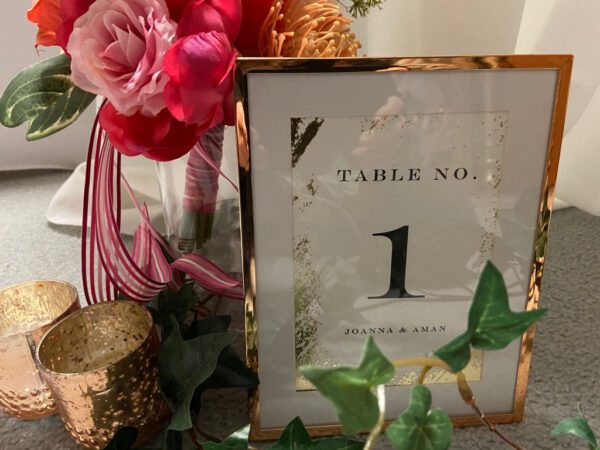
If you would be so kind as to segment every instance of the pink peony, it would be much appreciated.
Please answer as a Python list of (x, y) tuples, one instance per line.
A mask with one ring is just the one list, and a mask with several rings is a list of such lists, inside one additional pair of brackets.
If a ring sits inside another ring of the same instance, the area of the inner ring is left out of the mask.
[(106, 97), (118, 112), (124, 115), (140, 114), (155, 115), (165, 108), (163, 91), (168, 79), (162, 69), (164, 57), (175, 40), (176, 25), (169, 17), (169, 13), (165, 0), (96, 0), (84, 14), (76, 20), (67, 47), (72, 59), (71, 69), (73, 81), (84, 90)]
[(183, 37), (204, 32), (217, 31), (226, 33), (230, 42), (235, 42), (239, 33), (242, 21), (242, 11), (241, 0), (191, 0), (183, 10), (177, 31), (177, 37)]
[(108, 135), (110, 141), (118, 151), (127, 156), (137, 156), (141, 154), (150, 159), (161, 161), (166, 161), (178, 158), (188, 152), (197, 142), (203, 130), (195, 125), (191, 125), (178, 121), (165, 109), (155, 116), (150, 117), (138, 113), (130, 116), (125, 116), (117, 112), (111, 103), (107, 103), (100, 111), (99, 120), (102, 127)]
[(206, 33), (201, 33), (183, 38), (177, 41), (169, 51), (164, 62), (164, 70), (170, 79), (165, 87), (164, 94), (167, 106), (175, 118), (181, 121), (198, 124), (204, 129), (208, 129), (224, 120), (224, 102), (229, 96), (232, 90), (233, 75), (236, 53), (228, 39), (226, 34), (213, 31)]

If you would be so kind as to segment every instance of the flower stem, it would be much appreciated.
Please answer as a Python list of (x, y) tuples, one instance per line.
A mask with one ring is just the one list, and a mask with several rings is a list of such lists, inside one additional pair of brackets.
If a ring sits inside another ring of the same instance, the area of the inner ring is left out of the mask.
[(459, 392), (465, 403), (473, 409), (483, 424), (487, 426), (489, 430), (496, 434), (498, 436), (511, 447), (516, 450), (523, 450), (525, 449), (514, 442), (506, 435), (499, 430), (476, 404), (474, 395), (466, 379), (465, 375), (461, 372), (457, 374), (457, 383)]
[(379, 416), (377, 422), (374, 427), (371, 431), (369, 435), (365, 445), (364, 450), (373, 450), (376, 442), (383, 428), (385, 420), (385, 385), (378, 385), (376, 389), (379, 409)]
[(425, 366), (441, 368), (449, 372), (452, 372), (451, 368), (443, 361), (441, 359), (433, 357), (422, 357), (418, 358), (414, 358), (398, 360), (393, 361), (392, 364), (397, 368), (401, 367), (418, 366)]
[[(393, 361), (392, 364), (397, 368), (402, 367), (423, 366), (418, 379), (418, 384), (423, 384), (426, 374), (434, 367), (440, 368), (455, 375), (459, 392), (465, 403), (473, 409), (483, 424), (487, 426), (489, 430), (498, 435), (501, 439), (515, 450), (524, 450), (524, 448), (515, 443), (507, 436), (496, 427), (476, 404), (474, 395), (469, 385), (463, 372), (454, 373), (450, 367), (445, 362), (438, 358), (434, 357), (422, 357), (420, 358), (413, 358)], [(365, 450), (369, 450), (365, 445)]]

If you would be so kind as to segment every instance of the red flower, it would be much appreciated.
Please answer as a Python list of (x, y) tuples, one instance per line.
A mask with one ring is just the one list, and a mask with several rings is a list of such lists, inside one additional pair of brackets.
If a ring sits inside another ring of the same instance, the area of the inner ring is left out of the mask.
[(38, 33), (36, 39), (36, 45), (50, 46), (59, 45), (66, 51), (67, 44), (72, 31), (75, 20), (86, 12), (94, 0), (35, 0), (27, 15), (28, 20), (34, 23), (38, 24)]
[(170, 16), (171, 19), (177, 22), (179, 21), (182, 15), (183, 11), (187, 5), (189, 3), (194, 0), (165, 0), (168, 7)]
[(62, 24), (57, 31), (57, 44), (62, 47), (65, 52), (71, 34), (73, 30), (74, 23), (81, 15), (85, 14), (94, 0), (62, 0), (60, 10), (60, 15), (62, 20)]
[(204, 131), (223, 121), (224, 117), (223, 102), (232, 92), (233, 75), (236, 53), (232, 48), (226, 34), (213, 31), (206, 33), (201, 33), (183, 38), (177, 41), (165, 56), (163, 70), (170, 78), (164, 89), (164, 95), (167, 107), (177, 120), (200, 125)]
[(259, 53), (259, 35), (263, 24), (275, 0), (242, 0), (242, 5), (243, 19), (241, 29), (238, 38), (236, 42), (236, 46), (243, 56), (261, 56)]
[(99, 120), (102, 127), (106, 132), (110, 141), (118, 151), (127, 156), (137, 156), (141, 154), (150, 159), (161, 161), (169, 161), (180, 157), (190, 150), (197, 142), (204, 129), (195, 125), (186, 124), (175, 119), (166, 108), (156, 116), (152, 117), (138, 113), (130, 116), (125, 116), (117, 112), (111, 104), (107, 103), (101, 110)]
[(178, 25), (177, 34), (178, 37), (183, 37), (204, 32), (216, 31), (225, 33), (231, 42), (234, 42), (238, 35), (242, 20), (242, 13), (241, 0), (192, 0), (187, 3), (184, 10)]
[(59, 14), (60, 4), (60, 0), (35, 0), (32, 6), (27, 13), (27, 17), (29, 21), (38, 25), (38, 31), (35, 45), (51, 46), (56, 45), (56, 33), (62, 21)]

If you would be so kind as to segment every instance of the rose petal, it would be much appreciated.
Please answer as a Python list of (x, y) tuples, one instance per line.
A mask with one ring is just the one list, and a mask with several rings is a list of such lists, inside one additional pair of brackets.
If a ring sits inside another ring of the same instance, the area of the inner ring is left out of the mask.
[(164, 59), (164, 71), (170, 77), (164, 89), (165, 103), (175, 118), (184, 122), (198, 124), (203, 126), (214, 125), (223, 119), (223, 100), (232, 92), (233, 70), (236, 55), (225, 33), (209, 32), (186, 37), (176, 42)]
[(130, 116), (126, 116), (119, 113), (112, 104), (108, 103), (102, 109), (99, 116), (100, 124), (107, 134), (111, 142), (118, 151), (128, 156), (137, 156), (141, 154), (151, 159), (162, 161), (172, 160), (181, 156), (191, 149), (197, 142), (203, 130), (198, 126), (186, 124), (177, 120), (165, 109), (156, 116), (147, 116), (138, 113)]

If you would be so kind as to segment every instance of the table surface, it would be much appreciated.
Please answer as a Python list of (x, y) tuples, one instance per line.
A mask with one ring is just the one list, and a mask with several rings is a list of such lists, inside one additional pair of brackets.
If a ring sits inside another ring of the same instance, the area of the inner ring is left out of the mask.
[[(550, 436), (551, 429), (564, 417), (575, 415), (580, 401), (593, 428), (600, 434), (600, 273), (600, 218), (572, 208), (555, 212), (552, 223), (541, 301), (550, 311), (538, 325), (524, 422), (501, 428), (528, 450), (585, 449), (585, 445), (570, 437), (558, 439)], [(70, 173), (59, 171), (0, 172), (0, 287), (31, 279), (55, 278), (73, 282), (81, 292), (80, 267), (80, 229), (73, 227), (59, 227), (45, 222), (45, 211), (52, 196)], [(73, 450), (78, 448), (64, 430), (57, 416), (33, 422), (21, 421), (0, 414), (0, 450)], [(223, 436), (243, 426), (247, 420), (245, 391), (230, 390), (211, 393), (206, 400), (200, 428), (216, 436)], [(482, 427), (455, 430), (452, 449), (498, 449), (507, 448), (497, 437)], [(383, 439), (377, 448), (391, 449)]]

